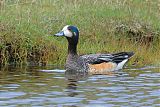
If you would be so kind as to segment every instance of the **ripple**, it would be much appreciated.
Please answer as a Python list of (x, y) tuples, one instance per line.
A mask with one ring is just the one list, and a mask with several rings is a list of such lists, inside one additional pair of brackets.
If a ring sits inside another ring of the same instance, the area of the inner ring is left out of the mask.
[(113, 106), (122, 106), (126, 107), (135, 106), (160, 106), (159, 101), (160, 103), (160, 80), (159, 82), (160, 72), (152, 72), (152, 69), (147, 69), (138, 71), (132, 72), (134, 71), (124, 72), (118, 72), (111, 76), (105, 75), (99, 75), (87, 76), (87, 78), (83, 79), (80, 77), (74, 76), (74, 78), (67, 78), (65, 75), (65, 70), (53, 69), (55, 70), (43, 70), (39, 72), (33, 70), (33, 72), (29, 71), (19, 74), (19, 72), (14, 72), (14, 75), (10, 73), (6, 74), (5, 73), (6, 77), (2, 76), (0, 87), (0, 106), (38, 106), (51, 106), (55, 105), (56, 106), (82, 106), (89, 107), (96, 106), (100, 107)]
[(146, 74), (141, 74), (138, 76), (148, 78), (149, 77), (153, 78), (157, 78), (157, 80), (160, 76), (160, 73), (144, 73)]
[(96, 96), (106, 96), (108, 94), (106, 93), (98, 93), (100, 94), (96, 94)]
[(73, 103), (80, 102), (86, 98), (71, 97), (60, 97), (56, 98), (48, 99), (52, 101), (52, 103), (56, 103), (60, 104), (61, 102), (61, 104), (66, 103)]
[(57, 96), (64, 95), (64, 93), (63, 92), (53, 91), (55, 92), (50, 92), (42, 94), (39, 95), (47, 97), (52, 96)]
[(65, 71), (66, 70), (54, 69), (52, 70), (40, 70), (38, 71), (45, 72), (49, 72), (47, 73), (52, 72), (59, 72), (64, 73)]
[(4, 91), (6, 92), (1, 92), (0, 97), (1, 100), (12, 99), (16, 97), (23, 96), (27, 94), (23, 92), (10, 92)]
[[(150, 91), (149, 95), (150, 93), (150, 96), (158, 96), (160, 99), (159, 95), (160, 97), (160, 89), (158, 90), (154, 90)], [(159, 88), (160, 88), (160, 87), (159, 86)]]
[(7, 84), (9, 85), (3, 86), (3, 88), (14, 89), (19, 88), (21, 86), (17, 84)]
[(89, 100), (89, 104), (98, 104), (96, 105), (101, 104), (106, 104), (106, 102), (105, 101), (97, 100)]
[(37, 83), (34, 85), (41, 86), (46, 86), (48, 84), (41, 83)]
[(58, 77), (54, 77), (52, 78), (60, 79), (64, 79), (66, 77), (56, 76)]

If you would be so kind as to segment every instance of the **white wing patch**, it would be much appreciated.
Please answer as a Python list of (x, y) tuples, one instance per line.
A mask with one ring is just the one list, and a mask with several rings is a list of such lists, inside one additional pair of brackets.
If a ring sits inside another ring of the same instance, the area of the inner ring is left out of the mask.
[(129, 60), (127, 59), (123, 60), (122, 62), (118, 63), (118, 64), (115, 70), (119, 70), (123, 68), (124, 64)]

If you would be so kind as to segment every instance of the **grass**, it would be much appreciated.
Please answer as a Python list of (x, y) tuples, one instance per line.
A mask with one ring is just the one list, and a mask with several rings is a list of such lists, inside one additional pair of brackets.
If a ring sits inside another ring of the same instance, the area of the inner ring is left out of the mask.
[(106, 53), (111, 52), (111, 53), (123, 51), (133, 51), (136, 53), (130, 62), (130, 64), (136, 64), (141, 66), (155, 64), (159, 64), (160, 54), (160, 21), (159, 23), (160, 15), (160, 2), (157, 0), (152, 1), (150, 0), (115, 0), (58, 0), (1, 0), (4, 1), (0, 3), (1, 12), (0, 19), (0, 65), (15, 64), (36, 64), (40, 65), (53, 64), (64, 64), (67, 53), (67, 41), (63, 38), (58, 38), (50, 36), (60, 30), (63, 26), (67, 24), (72, 25), (76, 25), (80, 30), (80, 40), (78, 48), (80, 54), (99, 53)]

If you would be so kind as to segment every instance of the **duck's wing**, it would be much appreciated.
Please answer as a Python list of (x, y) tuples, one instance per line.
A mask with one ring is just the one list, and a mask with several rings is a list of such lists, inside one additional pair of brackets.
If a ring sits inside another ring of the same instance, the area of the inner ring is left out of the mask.
[(130, 57), (134, 55), (134, 53), (132, 52), (119, 52), (121, 53), (109, 54), (93, 54), (80, 56), (86, 63), (93, 64), (97, 64), (105, 62), (110, 62), (117, 63), (117, 64), (125, 60), (125, 59), (129, 59)]
[(84, 55), (80, 57), (82, 58), (79, 58), (84, 60), (81, 62), (86, 63), (87, 63), (94, 66), (98, 65), (98, 66), (102, 64), (102, 65), (108, 67), (106, 66), (110, 67), (108, 66), (112, 66), (116, 67), (114, 68), (115, 70), (122, 69), (124, 65), (128, 60), (130, 57), (134, 55), (134, 53), (132, 52), (119, 52), (121, 53), (109, 54), (96, 54)]
[(102, 62), (113, 62), (117, 64), (121, 63), (122, 61), (127, 60), (132, 56), (135, 54), (132, 52), (119, 52), (121, 53), (109, 54), (104, 54), (98, 57), (98, 60)]
[(91, 54), (87, 55), (83, 55), (79, 57), (80, 62), (79, 60), (79, 62), (89, 63), (90, 64), (94, 63), (98, 61), (99, 63), (99, 61), (98, 57), (102, 54)]

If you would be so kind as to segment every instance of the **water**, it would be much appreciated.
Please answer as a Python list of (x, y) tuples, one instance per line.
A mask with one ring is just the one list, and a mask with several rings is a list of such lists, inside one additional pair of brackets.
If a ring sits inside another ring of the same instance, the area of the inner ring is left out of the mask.
[(59, 69), (51, 70), (55, 68), (49, 67), (44, 68), (40, 67), (25, 67), (21, 68), (15, 67), (7, 67), (5, 68), (1, 68), (0, 73), (0, 107), (4, 106), (11, 107), (38, 107), (42, 106), (49, 107), (57, 106), (59, 107), (64, 106), (68, 107), (69, 106), (82, 106), (91, 107), (95, 106), (102, 107), (118, 106), (131, 107), (145, 107), (149, 106), (158, 107), (160, 106), (160, 69), (158, 68), (147, 67), (142, 69), (126, 69), (122, 71), (116, 72), (111, 75), (87, 75), (85, 74), (65, 72), (64, 70), (57, 70)]

